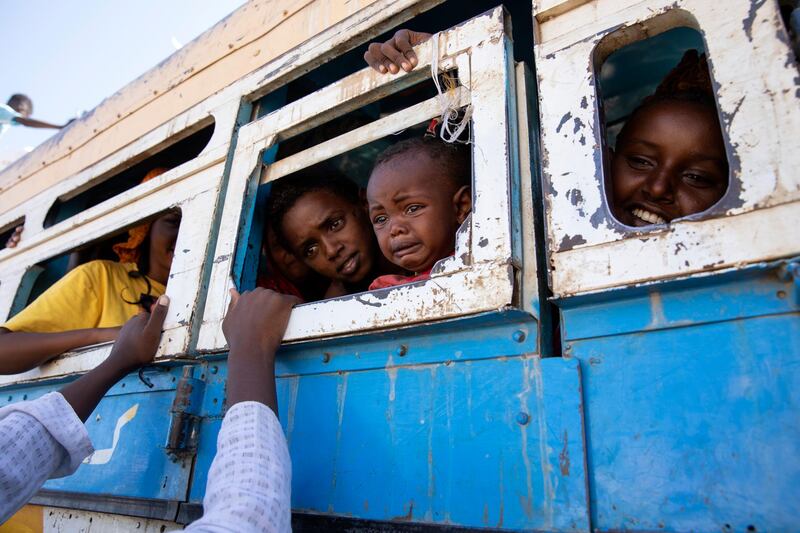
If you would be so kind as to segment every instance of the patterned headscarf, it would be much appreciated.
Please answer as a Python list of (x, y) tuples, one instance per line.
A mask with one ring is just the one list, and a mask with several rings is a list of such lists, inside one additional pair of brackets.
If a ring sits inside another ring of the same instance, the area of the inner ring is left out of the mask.
[(644, 100), (643, 104), (667, 99), (689, 99), (702, 100), (713, 103), (714, 94), (709, 72), (706, 55), (698, 54), (697, 50), (691, 49), (685, 52), (680, 61), (664, 78), (658, 86), (653, 94)]
[[(140, 247), (148, 235), (151, 224), (149, 222), (131, 228), (128, 232), (128, 241), (116, 244), (112, 246), (113, 251), (118, 255), (120, 263), (136, 263), (140, 256)], [(146, 174), (141, 183), (144, 183), (162, 174), (168, 170), (167, 168), (158, 167), (151, 170)]]

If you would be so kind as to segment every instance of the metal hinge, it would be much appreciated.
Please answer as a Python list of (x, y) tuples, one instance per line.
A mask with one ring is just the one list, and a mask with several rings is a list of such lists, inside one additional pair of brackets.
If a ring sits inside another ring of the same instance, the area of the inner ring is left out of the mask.
[(186, 365), (182, 371), (182, 376), (178, 382), (175, 395), (171, 409), (171, 422), (165, 450), (176, 458), (182, 458), (196, 452), (198, 438), (200, 415), (205, 386), (205, 382), (194, 377), (195, 367)]
[(800, 258), (796, 258), (782, 263), (777, 274), (781, 280), (785, 282), (789, 282), (793, 284), (793, 294), (792, 294), (795, 305), (800, 304)]

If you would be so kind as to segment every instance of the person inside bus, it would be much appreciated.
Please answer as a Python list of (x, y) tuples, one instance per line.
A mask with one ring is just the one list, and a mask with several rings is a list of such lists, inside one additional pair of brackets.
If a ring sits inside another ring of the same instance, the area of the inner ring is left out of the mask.
[(322, 299), (329, 285), (328, 281), (309, 267), (283, 246), (269, 221), (265, 227), (259, 271), (256, 286), (276, 291), (282, 294), (292, 295), (306, 302)]
[[(129, 239), (112, 247), (121, 261), (94, 260), (79, 266), (69, 272), (24, 309), (0, 327), (0, 374), (20, 373), (36, 367), (71, 349), (115, 340), (123, 323), (143, 309), (148, 309), (159, 296), (164, 293), (174, 253), (174, 248), (181, 219), (180, 211), (172, 210), (147, 223), (129, 229)], [(145, 181), (163, 173), (166, 169), (154, 169), (145, 177)]]
[[(231, 302), (222, 326), (229, 348), (227, 363), (227, 407), (217, 439), (216, 453), (208, 472), (202, 517), (186, 527), (184, 531), (229, 531), (282, 533), (291, 531), (291, 460), (286, 439), (278, 419), (275, 373), (275, 354), (282, 340), (293, 306), (300, 302), (297, 298), (258, 288), (240, 295), (232, 289)], [(17, 402), (0, 409), (0, 486), (0, 525), (28, 501), (48, 478), (72, 474), (94, 450), (84, 423), (111, 386), (135, 369), (152, 362), (158, 346), (169, 299), (163, 294), (150, 314), (142, 312), (124, 324), (108, 358), (98, 366), (62, 389), (31, 401)]]
[[(636, 227), (668, 223), (672, 220), (705, 211), (721, 199), (728, 187), (728, 164), (706, 58), (695, 50), (688, 50), (679, 63), (664, 79), (655, 91), (633, 112), (618, 136), (615, 150), (610, 150), (610, 166), (611, 210), (617, 220), (626, 225)], [(413, 47), (426, 41), (432, 35), (403, 29), (386, 42), (370, 44), (364, 56), (365, 61), (378, 72), (395, 74), (401, 71), (410, 72), (419, 63)]]
[(612, 211), (616, 219), (626, 225), (638, 227), (656, 224), (666, 224), (673, 220), (707, 210), (721, 199), (728, 187), (728, 163), (705, 55), (699, 55), (696, 50), (688, 50), (675, 68), (669, 72), (651, 96), (647, 97), (628, 119), (619, 134), (615, 149), (611, 151), (611, 163)]
[(367, 290), (371, 281), (380, 275), (406, 273), (403, 269), (391, 263), (381, 254), (366, 211), (358, 186), (348, 179), (335, 175), (309, 174), (290, 179), (277, 181), (270, 197), (269, 215), (278, 237), (288, 250), (314, 271), (331, 281), (324, 297), (331, 298)]
[(368, 287), (372, 290), (428, 279), (435, 262), (454, 254), (456, 232), (471, 210), (472, 204), (470, 183), (471, 175), (469, 151), (466, 145), (445, 142), (435, 137), (425, 137), (403, 140), (388, 148), (377, 158), (367, 186), (367, 197), (369, 216), (382, 253), (388, 260), (414, 275), (408, 276), (391, 274), (378, 277)]

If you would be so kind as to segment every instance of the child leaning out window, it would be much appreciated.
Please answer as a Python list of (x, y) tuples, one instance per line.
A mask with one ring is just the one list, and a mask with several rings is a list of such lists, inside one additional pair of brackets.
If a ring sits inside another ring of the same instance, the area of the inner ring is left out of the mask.
[[(0, 327), (0, 374), (20, 373), (36, 367), (69, 350), (94, 344), (113, 341), (124, 323), (143, 309), (149, 310), (159, 296), (164, 293), (174, 253), (174, 248), (181, 219), (180, 211), (172, 210), (150, 222), (131, 228), (127, 242), (113, 246), (121, 262), (95, 260), (78, 266), (49, 288), (28, 306)], [(154, 169), (145, 177), (145, 181), (163, 173), (166, 169)]]

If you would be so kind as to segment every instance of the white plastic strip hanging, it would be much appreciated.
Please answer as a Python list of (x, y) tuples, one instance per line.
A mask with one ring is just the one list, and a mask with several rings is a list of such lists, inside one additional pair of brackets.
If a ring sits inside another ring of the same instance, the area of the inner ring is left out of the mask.
[[(464, 109), (463, 114), (459, 113), (458, 100), (454, 86), (448, 87), (443, 92), (439, 78), (439, 33), (432, 35), (432, 56), (430, 64), (432, 78), (437, 90), (439, 100), (441, 104), (440, 125), (440, 138), (449, 143), (460, 142), (459, 137), (469, 125), (472, 114), (472, 103), (468, 104)], [(472, 135), (464, 142), (469, 143)]]

